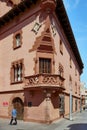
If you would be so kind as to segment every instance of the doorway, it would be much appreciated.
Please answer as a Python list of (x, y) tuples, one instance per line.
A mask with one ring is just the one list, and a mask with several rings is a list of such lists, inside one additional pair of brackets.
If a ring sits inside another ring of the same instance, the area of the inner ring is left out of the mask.
[(14, 108), (16, 108), (17, 112), (17, 119), (22, 120), (23, 119), (24, 111), (24, 104), (22, 100), (20, 99), (22, 98), (17, 97), (13, 99), (12, 102)]

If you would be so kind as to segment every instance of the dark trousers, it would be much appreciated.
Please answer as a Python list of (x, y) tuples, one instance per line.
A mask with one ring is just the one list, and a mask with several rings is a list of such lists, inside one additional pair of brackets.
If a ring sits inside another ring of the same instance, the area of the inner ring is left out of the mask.
[(17, 122), (17, 118), (15, 117), (11, 117), (11, 119), (10, 123), (11, 125), (14, 120), (15, 120), (15, 123), (12, 124), (15, 124), (16, 126)]

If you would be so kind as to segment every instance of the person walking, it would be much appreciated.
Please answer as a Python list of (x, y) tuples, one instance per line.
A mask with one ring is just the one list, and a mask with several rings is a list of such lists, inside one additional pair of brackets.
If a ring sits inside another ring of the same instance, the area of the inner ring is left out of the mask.
[[(13, 125), (17, 125), (17, 110), (14, 108), (13, 107), (11, 114), (12, 114), (11, 118), (10, 125), (15, 124)], [(12, 122), (15, 121), (14, 123)]]

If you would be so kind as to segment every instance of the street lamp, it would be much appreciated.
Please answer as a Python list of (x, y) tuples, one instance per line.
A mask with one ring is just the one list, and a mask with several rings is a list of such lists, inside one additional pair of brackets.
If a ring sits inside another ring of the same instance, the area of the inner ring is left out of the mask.
[(72, 120), (72, 82), (70, 80), (70, 86), (69, 84), (70, 90), (70, 108), (69, 111), (70, 109), (69, 115), (69, 119)]

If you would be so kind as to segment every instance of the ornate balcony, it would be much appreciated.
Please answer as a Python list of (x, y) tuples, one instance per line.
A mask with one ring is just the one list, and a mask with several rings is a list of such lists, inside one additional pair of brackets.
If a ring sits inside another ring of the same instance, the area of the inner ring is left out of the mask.
[(26, 77), (25, 78), (25, 88), (30, 88), (34, 87), (34, 88), (38, 87), (39, 88), (43, 88), (44, 89), (45, 88), (47, 89), (50, 88), (48, 89), (53, 88), (55, 89), (56, 88), (60, 88), (64, 90), (65, 89), (64, 86), (64, 81), (65, 79), (59, 75), (53, 74), (36, 74), (38, 75), (34, 75)]

